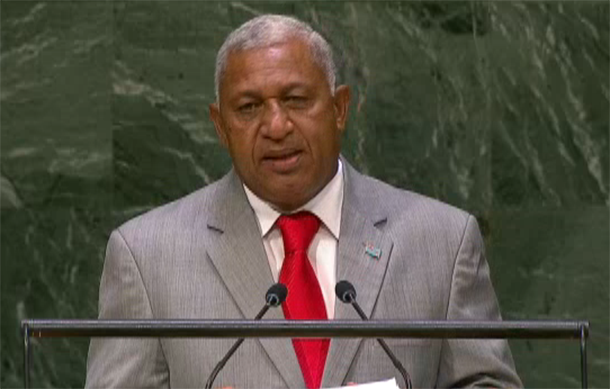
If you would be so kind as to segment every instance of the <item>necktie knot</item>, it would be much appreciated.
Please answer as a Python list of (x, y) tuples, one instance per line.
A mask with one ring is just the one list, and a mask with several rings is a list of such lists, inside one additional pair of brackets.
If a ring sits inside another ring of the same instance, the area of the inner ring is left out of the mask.
[(281, 231), (286, 255), (292, 254), (297, 251), (302, 251), (306, 252), (320, 226), (320, 220), (313, 214), (309, 212), (301, 212), (291, 215), (283, 215), (278, 218), (277, 224)]

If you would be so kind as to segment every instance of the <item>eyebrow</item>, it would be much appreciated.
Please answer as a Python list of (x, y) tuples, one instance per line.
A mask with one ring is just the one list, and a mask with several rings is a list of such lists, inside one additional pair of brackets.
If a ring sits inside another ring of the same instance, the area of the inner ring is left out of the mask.
[[(280, 94), (285, 94), (292, 91), (296, 89), (302, 89), (307, 90), (311, 89), (305, 84), (300, 82), (294, 82), (285, 86), (280, 90)], [(236, 95), (236, 100), (243, 98), (260, 98), (262, 94), (258, 91), (253, 89), (244, 89), (243, 91), (239, 92), (237, 96)]]
[(284, 88), (282, 90), (283, 93), (286, 93), (293, 90), (301, 88), (304, 89), (309, 90), (310, 88), (305, 84), (299, 82), (295, 82), (290, 84), (289, 84)]

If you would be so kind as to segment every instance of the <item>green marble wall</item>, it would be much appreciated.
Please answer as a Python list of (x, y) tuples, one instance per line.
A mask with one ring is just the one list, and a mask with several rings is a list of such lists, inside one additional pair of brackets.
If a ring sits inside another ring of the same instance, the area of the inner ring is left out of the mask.
[[(215, 54), (227, 33), (252, 16), (267, 12), (292, 14), (310, 22), (336, 46), (341, 80), (352, 85), (354, 99), (343, 153), (361, 170), (394, 184), (438, 198), (477, 214), (485, 234), (493, 276), (505, 319), (589, 319), (592, 327), (589, 357), (591, 387), (609, 386), (609, 62), (609, 2), (594, 2), (298, 2), (291, 3), (128, 1), (52, 2), (2, 1), (0, 7), (1, 123), (1, 387), (18, 387), (22, 381), (22, 355), (18, 322), (24, 318), (95, 318), (97, 291), (106, 241), (111, 229), (130, 217), (185, 194), (221, 177), (231, 162), (218, 144), (206, 108), (213, 98), (213, 65)], [(512, 341), (517, 367), (527, 387), (578, 387), (579, 375), (577, 341)], [(32, 379), (36, 387), (79, 387), (84, 380), (87, 340), (35, 340)]]

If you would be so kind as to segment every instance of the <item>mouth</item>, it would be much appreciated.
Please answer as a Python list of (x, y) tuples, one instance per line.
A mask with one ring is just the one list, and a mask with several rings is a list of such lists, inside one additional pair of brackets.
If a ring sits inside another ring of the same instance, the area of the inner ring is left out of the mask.
[(285, 150), (287, 151), (271, 152), (264, 156), (262, 161), (263, 165), (269, 168), (273, 171), (277, 173), (284, 174), (289, 173), (295, 169), (299, 164), (302, 155), (302, 151), (298, 150)]

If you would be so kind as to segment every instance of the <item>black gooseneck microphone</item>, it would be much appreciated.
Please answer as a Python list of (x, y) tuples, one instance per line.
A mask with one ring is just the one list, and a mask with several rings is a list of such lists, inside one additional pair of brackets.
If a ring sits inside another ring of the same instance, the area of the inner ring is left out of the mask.
[[(343, 280), (337, 283), (335, 287), (335, 291), (338, 298), (344, 303), (351, 304), (359, 315), (364, 321), (368, 321), (368, 318), (359, 305), (356, 300), (356, 292), (354, 286), (349, 281)], [(386, 342), (382, 338), (377, 338), (377, 340), (396, 368), (401, 374), (408, 389), (412, 388), (410, 376), (402, 364), (392, 352)]]
[[(266, 313), (270, 307), (276, 307), (282, 304), (286, 299), (288, 292), (287, 288), (284, 284), (276, 283), (269, 288), (265, 297), (266, 301), (265, 305), (254, 318), (254, 320), (260, 320)], [(215, 379), (227, 362), (243, 342), (245, 338), (239, 338), (233, 345), (222, 359), (218, 363), (213, 370), (208, 379), (205, 386), (206, 389), (211, 389)]]

